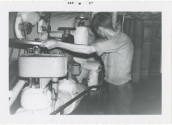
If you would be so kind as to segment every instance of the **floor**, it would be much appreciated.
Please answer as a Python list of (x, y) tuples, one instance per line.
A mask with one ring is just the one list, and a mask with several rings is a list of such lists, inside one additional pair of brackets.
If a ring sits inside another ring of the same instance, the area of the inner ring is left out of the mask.
[(161, 76), (159, 75), (155, 76), (151, 76), (149, 79), (145, 80), (142, 80), (140, 83), (136, 84), (135, 83), (134, 90), (135, 96), (133, 106), (132, 108), (133, 114), (161, 114)]
[[(152, 114), (161, 114), (161, 79), (160, 75), (156, 76), (153, 76), (146, 80), (141, 80), (141, 82), (133, 84), (134, 92), (134, 98), (131, 111), (131, 114), (141, 115)], [(78, 107), (73, 113), (74, 114), (93, 114), (97, 115), (108, 114), (107, 110), (107, 106), (102, 104), (101, 102), (103, 102), (101, 99), (99, 100), (98, 96), (94, 95), (87, 95), (82, 101)]]

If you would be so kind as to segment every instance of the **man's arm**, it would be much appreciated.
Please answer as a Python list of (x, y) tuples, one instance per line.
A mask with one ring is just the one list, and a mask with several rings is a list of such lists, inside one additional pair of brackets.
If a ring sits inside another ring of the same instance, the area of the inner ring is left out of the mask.
[(100, 56), (104, 53), (118, 52), (119, 49), (125, 46), (128, 46), (131, 42), (130, 38), (126, 35), (125, 34), (121, 34), (121, 33), (119, 34), (115, 37), (113, 39), (107, 40), (100, 42), (98, 42), (93, 45), (96, 50), (97, 54)]
[(72, 51), (73, 52), (85, 54), (91, 54), (96, 52), (96, 48), (95, 50), (94, 46), (79, 45), (67, 43), (54, 40), (50, 40), (46, 42), (41, 45), (48, 48), (48, 49), (57, 48), (59, 48), (57, 47)]

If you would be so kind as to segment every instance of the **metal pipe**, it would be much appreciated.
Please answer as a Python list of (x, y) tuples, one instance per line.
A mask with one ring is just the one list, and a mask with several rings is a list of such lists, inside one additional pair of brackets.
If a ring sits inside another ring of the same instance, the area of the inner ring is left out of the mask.
[(11, 107), (13, 103), (14, 103), (18, 96), (20, 92), (24, 86), (26, 82), (27, 81), (21, 80), (19, 80), (16, 84), (14, 88), (10, 91), (10, 107)]

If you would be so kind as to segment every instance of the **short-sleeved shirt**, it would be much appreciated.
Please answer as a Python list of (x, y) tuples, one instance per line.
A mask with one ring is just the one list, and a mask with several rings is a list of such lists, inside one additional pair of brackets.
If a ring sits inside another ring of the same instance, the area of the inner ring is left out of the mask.
[(111, 39), (100, 42), (98, 42), (93, 45), (95, 48), (98, 55), (101, 56), (102, 60), (104, 64), (105, 72), (105, 80), (110, 83), (116, 85), (121, 85), (126, 83), (131, 80), (131, 69), (133, 54), (134, 48), (132, 42), (129, 37), (125, 34), (121, 32), (120, 32), (116, 34), (111, 38)]

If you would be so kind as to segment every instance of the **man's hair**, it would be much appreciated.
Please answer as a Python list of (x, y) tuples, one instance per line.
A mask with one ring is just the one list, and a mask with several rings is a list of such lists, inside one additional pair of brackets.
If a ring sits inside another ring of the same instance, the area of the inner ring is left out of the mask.
[(112, 22), (112, 13), (108, 12), (102, 12), (95, 14), (91, 22), (91, 28), (93, 32), (97, 35), (98, 35), (97, 32), (97, 31), (100, 26), (105, 28), (112, 29), (113, 29)]

